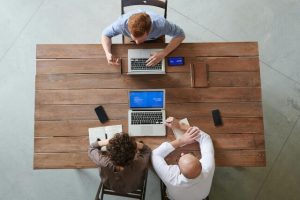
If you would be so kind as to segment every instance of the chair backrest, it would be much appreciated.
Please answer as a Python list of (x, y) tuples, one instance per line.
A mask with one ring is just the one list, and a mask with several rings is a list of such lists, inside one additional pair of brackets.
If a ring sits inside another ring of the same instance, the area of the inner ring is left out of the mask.
[(143, 200), (145, 199), (146, 190), (147, 182), (148, 171), (147, 169), (144, 175), (144, 179), (143, 184), (141, 188), (133, 192), (128, 193), (126, 194), (122, 194), (108, 188), (103, 185), (101, 181), (96, 195), (95, 200), (103, 200), (104, 193), (105, 194), (116, 196), (126, 197)]
[(139, 5), (146, 5), (158, 7), (164, 9), (164, 17), (167, 18), (167, 0), (121, 0), (121, 14), (123, 14), (125, 13), (124, 10), (125, 7)]

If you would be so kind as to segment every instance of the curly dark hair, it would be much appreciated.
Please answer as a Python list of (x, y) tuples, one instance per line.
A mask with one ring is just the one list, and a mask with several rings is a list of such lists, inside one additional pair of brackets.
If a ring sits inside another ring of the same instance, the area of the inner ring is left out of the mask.
[(134, 138), (129, 136), (127, 133), (117, 133), (113, 138), (109, 140), (109, 144), (107, 145), (107, 149), (108, 155), (115, 164), (121, 166), (125, 166), (130, 164), (134, 159), (137, 150), (137, 146)]

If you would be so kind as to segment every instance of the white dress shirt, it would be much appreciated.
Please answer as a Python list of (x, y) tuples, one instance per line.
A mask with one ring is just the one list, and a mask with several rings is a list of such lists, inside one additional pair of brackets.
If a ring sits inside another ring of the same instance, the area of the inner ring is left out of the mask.
[(163, 143), (157, 148), (152, 152), (152, 164), (159, 177), (163, 181), (167, 188), (168, 199), (169, 198), (173, 200), (199, 200), (203, 199), (207, 197), (210, 191), (211, 186), (215, 167), (214, 150), (213, 146), (212, 141), (209, 135), (202, 131), (198, 140), (201, 152), (202, 157), (199, 161), (202, 165), (202, 170), (201, 174), (197, 177), (193, 179), (188, 179), (182, 174), (180, 172), (178, 165), (168, 165), (164, 158), (175, 149), (170, 143), (166, 142)]

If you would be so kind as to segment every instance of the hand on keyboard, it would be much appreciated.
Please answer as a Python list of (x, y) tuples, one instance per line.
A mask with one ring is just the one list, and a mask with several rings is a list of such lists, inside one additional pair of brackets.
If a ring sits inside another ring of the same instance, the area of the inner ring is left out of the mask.
[(160, 51), (152, 53), (151, 57), (146, 61), (146, 66), (148, 66), (148, 67), (157, 65), (158, 63), (162, 61), (162, 59), (164, 59), (166, 55), (165, 54), (163, 51)]

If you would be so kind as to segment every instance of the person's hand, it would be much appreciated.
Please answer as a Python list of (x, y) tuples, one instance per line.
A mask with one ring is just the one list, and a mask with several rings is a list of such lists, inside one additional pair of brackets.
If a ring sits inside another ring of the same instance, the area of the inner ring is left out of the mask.
[(154, 66), (164, 59), (165, 55), (166, 56), (164, 52), (162, 51), (157, 51), (159, 52), (154, 52), (146, 62), (146, 66), (150, 67), (153, 66)]
[(180, 139), (179, 139), (182, 146), (193, 143), (200, 137), (200, 130), (199, 128), (194, 126), (195, 127), (190, 127)]
[(107, 59), (108, 63), (108, 64), (115, 65), (120, 65), (120, 58), (118, 58), (114, 57), (111, 53), (110, 53), (106, 54)]
[(107, 146), (109, 143), (109, 139), (104, 139), (106, 140), (102, 140), (98, 141), (99, 146), (103, 147), (101, 146)]
[(141, 142), (136, 142), (137, 146), (138, 151), (139, 150), (143, 149), (144, 144)]
[(164, 123), (167, 127), (172, 128), (176, 128), (180, 129), (179, 122), (179, 120), (173, 117), (168, 117), (165, 121), (165, 123)]
[(189, 125), (184, 123), (185, 122), (181, 122), (177, 119), (173, 117), (168, 117), (165, 121), (165, 123), (164, 123), (167, 127), (171, 128), (175, 128), (180, 129), (184, 131), (187, 131), (190, 127)]

